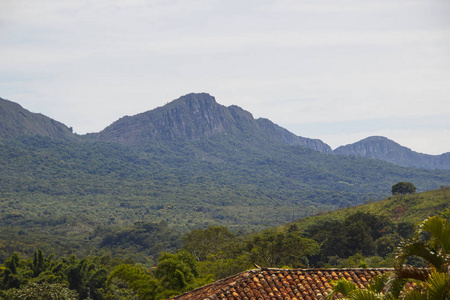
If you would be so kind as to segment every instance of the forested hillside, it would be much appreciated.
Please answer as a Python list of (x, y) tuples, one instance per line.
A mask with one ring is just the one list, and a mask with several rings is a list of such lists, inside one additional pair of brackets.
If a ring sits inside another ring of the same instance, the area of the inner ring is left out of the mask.
[[(349, 266), (360, 263), (375, 266), (380, 262), (388, 265), (393, 258), (396, 248), (402, 240), (409, 238), (415, 225), (429, 217), (438, 215), (450, 220), (450, 186), (442, 186), (440, 189), (426, 192), (391, 196), (383, 200), (329, 212), (301, 219), (293, 223), (301, 230), (305, 237), (312, 238), (321, 245), (321, 252), (311, 259), (314, 264), (325, 265), (345, 265)], [(291, 225), (280, 227), (280, 231), (287, 230)]]
[[(97, 255), (84, 255), (80, 258), (69, 254), (55, 256), (49, 252), (37, 250), (26, 257), (16, 253), (6, 258), (0, 268), (0, 298), (10, 299), (19, 295), (49, 292), (77, 297), (85, 298), (89, 295), (95, 299), (114, 299), (119, 296), (124, 298), (138, 296), (148, 299), (162, 299), (188, 291), (196, 287), (237, 273), (248, 269), (270, 267), (310, 268), (315, 267), (392, 267), (394, 263), (394, 252), (397, 246), (411, 235), (413, 226), (424, 215), (438, 215), (445, 220), (450, 218), (449, 196), (450, 190), (447, 186), (439, 190), (410, 195), (397, 195), (381, 201), (311, 217), (276, 228), (271, 228), (250, 234), (220, 226), (192, 230), (181, 237), (164, 222), (156, 223), (138, 222), (134, 225), (107, 230), (98, 229), (89, 238), (95, 240), (100, 236)], [(422, 261), (413, 259), (406, 262), (419, 267), (425, 266)], [(155, 260), (139, 261), (138, 254)], [(406, 206), (402, 214), (398, 214), (397, 206)], [(141, 265), (150, 266), (153, 261), (157, 268), (146, 268)], [(173, 253), (159, 253), (164, 247)]]
[(247, 230), (279, 225), (297, 218), (341, 207), (349, 207), (372, 199), (377, 200), (390, 193), (392, 184), (401, 180), (411, 181), (421, 190), (431, 189), (447, 182), (450, 175), (448, 171), (432, 171), (398, 167), (391, 164), (363, 158), (325, 155), (304, 147), (284, 145), (265, 145), (263, 152), (262, 147), (248, 147), (240, 141), (223, 139), (215, 141), (209, 139), (186, 144), (156, 145), (144, 151), (113, 143), (68, 141), (39, 137), (28, 137), (19, 139), (1, 141), (0, 158), (2, 183), (0, 209), (2, 215), (1, 226), (10, 228), (2, 238), (13, 242), (3, 244), (2, 252), (6, 255), (17, 249), (34, 249), (44, 244), (55, 250), (63, 251), (82, 252), (99, 241), (104, 227), (129, 225), (139, 222), (165, 222), (181, 232), (213, 225), (221, 225)]
[[(278, 225), (316, 213), (378, 200), (390, 194), (391, 185), (400, 181), (413, 182), (419, 191), (435, 189), (450, 182), (450, 171), (407, 168), (376, 160), (358, 157), (329, 155), (309, 148), (321, 145), (318, 141), (297, 137), (267, 120), (254, 120), (249, 113), (237, 107), (228, 108), (218, 105), (212, 97), (203, 94), (198, 96), (183, 97), (158, 109), (133, 117), (124, 118), (98, 134), (77, 136), (69, 132), (62, 138), (56, 138), (50, 134), (60, 124), (51, 122), (43, 116), (33, 119), (33, 127), (39, 128), (40, 117), (52, 127), (37, 134), (30, 129), (16, 132), (14, 136), (0, 139), (0, 227), (9, 229), (2, 231), (0, 251), (3, 257), (17, 250), (30, 254), (37, 248), (51, 249), (58, 253), (87, 253), (102, 243), (121, 249), (120, 238), (103, 241), (104, 235), (113, 234), (123, 226), (138, 226), (149, 223), (161, 224), (180, 234), (196, 228), (205, 228), (212, 225), (224, 225), (237, 230), (250, 231)], [(175, 248), (169, 234), (155, 252)], [(9, 118), (9, 129), (15, 121), (21, 127), (20, 118)], [(19, 115), (28, 113), (14, 106), (19, 110), (10, 113)]]

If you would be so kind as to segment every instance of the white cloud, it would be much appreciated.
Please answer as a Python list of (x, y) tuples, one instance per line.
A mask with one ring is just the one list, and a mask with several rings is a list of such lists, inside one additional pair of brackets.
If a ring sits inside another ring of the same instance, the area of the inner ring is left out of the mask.
[[(1, 96), (17, 102), (30, 110), (43, 113), (74, 127), (75, 131), (81, 133), (101, 130), (119, 117), (152, 109), (189, 92), (208, 92), (224, 105), (236, 104), (253, 113), (255, 117), (265, 117), (285, 126), (309, 125), (315, 122), (330, 123), (404, 117), (420, 118), (441, 113), (450, 114), (450, 33), (450, 3), (442, 0), (418, 1), (308, 1), (222, 1), (218, 0), (122, 1), (54, 1), (46, 0), (35, 2), (18, 0), (0, 3), (0, 52), (2, 73), (0, 77)], [(448, 129), (447, 123), (435, 129), (436, 135)], [(441, 138), (434, 147), (450, 148)], [(424, 144), (425, 138), (415, 140), (419, 147)]]

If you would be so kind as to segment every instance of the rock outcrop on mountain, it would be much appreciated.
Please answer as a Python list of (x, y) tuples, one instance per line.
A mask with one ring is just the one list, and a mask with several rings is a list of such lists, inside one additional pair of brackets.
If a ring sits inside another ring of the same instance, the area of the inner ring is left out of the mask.
[(129, 144), (142, 144), (150, 141), (182, 139), (194, 140), (221, 135), (251, 140), (256, 139), (293, 145), (301, 145), (325, 153), (332, 153), (331, 147), (319, 140), (300, 137), (266, 119), (254, 119), (252, 114), (235, 105), (227, 107), (217, 103), (214, 97), (205, 93), (196, 94), (192, 93), (181, 97), (162, 107), (133, 116), (125, 116), (107, 127), (97, 135), (98, 139)]
[(23, 107), (16, 103), (0, 98), (0, 138), (16, 138), (22, 136), (30, 136), (35, 135), (46, 136), (54, 138), (64, 138), (75, 137), (71, 130), (63, 124), (41, 114), (31, 112), (23, 108)]
[(431, 155), (419, 153), (412, 150), (384, 137), (378, 136), (372, 136), (355, 143), (339, 147), (333, 151), (334, 154), (339, 155), (361, 156), (391, 162), (400, 166), (420, 168), (433, 169), (450, 169), (450, 152), (439, 155)]

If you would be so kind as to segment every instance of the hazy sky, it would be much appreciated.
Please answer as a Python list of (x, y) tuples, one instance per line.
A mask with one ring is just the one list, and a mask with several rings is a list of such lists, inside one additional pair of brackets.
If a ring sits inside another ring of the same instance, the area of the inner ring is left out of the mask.
[(300, 0), (296, 1), (170, 0), (150, 1), (128, 0), (40, 0), (36, 1), (14, 0), (0, 0), (0, 97), (19, 103), (28, 110), (41, 113), (72, 127), (78, 133), (97, 132), (124, 115), (132, 115), (156, 108), (190, 92), (208, 92), (222, 105), (235, 104), (251, 112), (254, 116), (267, 118), (301, 136), (321, 139), (333, 148), (375, 135), (385, 136), (416, 151), (431, 154), (450, 152), (450, 0)]

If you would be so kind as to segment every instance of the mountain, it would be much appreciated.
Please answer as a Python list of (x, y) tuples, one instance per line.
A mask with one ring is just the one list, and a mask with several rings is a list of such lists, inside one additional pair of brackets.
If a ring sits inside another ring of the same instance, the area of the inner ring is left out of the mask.
[(264, 118), (254, 119), (252, 114), (235, 105), (228, 107), (218, 104), (213, 96), (205, 93), (196, 94), (191, 93), (173, 101), (162, 107), (133, 116), (127, 116), (120, 119), (109, 126), (99, 133), (91, 135), (101, 140), (118, 142), (129, 145), (143, 145), (153, 142), (183, 139), (194, 141), (205, 138), (220, 137), (243, 139), (250, 143), (260, 140), (268, 142), (304, 146), (326, 154), (330, 154), (367, 157), (390, 162), (401, 166), (431, 169), (450, 169), (450, 153), (439, 155), (428, 155), (415, 152), (384, 137), (371, 137), (350, 145), (342, 146), (332, 151), (330, 147), (320, 140), (300, 137)]
[[(214, 225), (225, 225), (235, 229), (250, 230), (278, 225), (319, 212), (357, 205), (370, 199), (377, 200), (390, 194), (392, 185), (400, 181), (413, 182), (419, 192), (450, 184), (450, 170), (431, 170), (401, 167), (387, 162), (363, 157), (327, 154), (327, 146), (320, 141), (301, 138), (265, 119), (254, 119), (251, 114), (236, 106), (223, 107), (207, 94), (189, 94), (159, 108), (134, 116), (124, 117), (98, 133), (70, 138), (70, 130), (49, 118), (27, 112), (17, 105), (3, 109), (5, 117), (1, 120), (11, 128), (27, 128), (19, 133), (6, 135), (0, 139), (0, 228), (9, 228), (0, 232), (0, 260), (3, 252), (1, 245), (8, 245), (8, 252), (47, 243), (63, 251), (87, 251), (114, 226), (126, 226), (141, 222), (164, 222), (182, 232)], [(29, 122), (36, 128), (45, 128), (51, 123), (65, 134), (52, 135), (50, 129), (34, 131)], [(11, 106), (10, 102), (2, 102), (2, 107)], [(324, 152), (301, 146), (307, 144), (311, 147)]]
[(310, 139), (298, 136), (266, 119), (254, 119), (252, 114), (235, 105), (226, 107), (217, 103), (215, 98), (205, 93), (196, 94), (192, 93), (179, 98), (162, 107), (133, 116), (126, 116), (113, 123), (98, 134), (98, 139), (106, 141), (113, 141), (131, 145), (136, 144), (143, 144), (153, 141), (172, 141), (178, 139), (197, 140), (217, 136), (227, 136), (235, 138), (251, 140), (262, 139), (268, 142), (279, 142), (290, 145), (300, 145), (328, 154), (333, 152), (328, 145), (317, 139)]
[(22, 136), (29, 136), (38, 135), (56, 138), (65, 138), (74, 137), (72, 131), (65, 125), (41, 114), (33, 113), (21, 107), (19, 104), (0, 98), (0, 138), (16, 138)]
[(419, 153), (412, 150), (384, 137), (378, 136), (373, 136), (362, 140), (353, 144), (339, 147), (333, 151), (334, 154), (339, 155), (345, 155), (366, 157), (391, 162), (400, 166), (420, 168), (433, 169), (450, 169), (450, 152), (439, 155), (431, 155)]
[[(228, 107), (218, 104), (213, 96), (205, 93), (191, 93), (173, 101), (164, 106), (133, 116), (125, 116), (107, 127), (101, 132), (87, 135), (90, 139), (117, 142), (127, 145), (143, 145), (154, 142), (165, 142), (183, 139), (193, 141), (205, 138), (216, 138), (225, 137), (253, 142), (263, 140), (267, 142), (304, 146), (323, 153), (341, 155), (366, 157), (390, 162), (400, 166), (431, 169), (450, 169), (450, 152), (439, 155), (431, 155), (419, 153), (412, 150), (384, 137), (374, 136), (355, 143), (339, 147), (333, 151), (327, 144), (318, 139), (311, 139), (298, 136), (264, 118), (254, 119), (252, 114), (235, 105)], [(41, 114), (33, 113), (23, 108), (19, 104), (0, 98), (0, 138), (16, 138), (22, 136), (28, 136), (39, 135), (54, 138), (71, 138), (76, 137), (67, 126)]]

